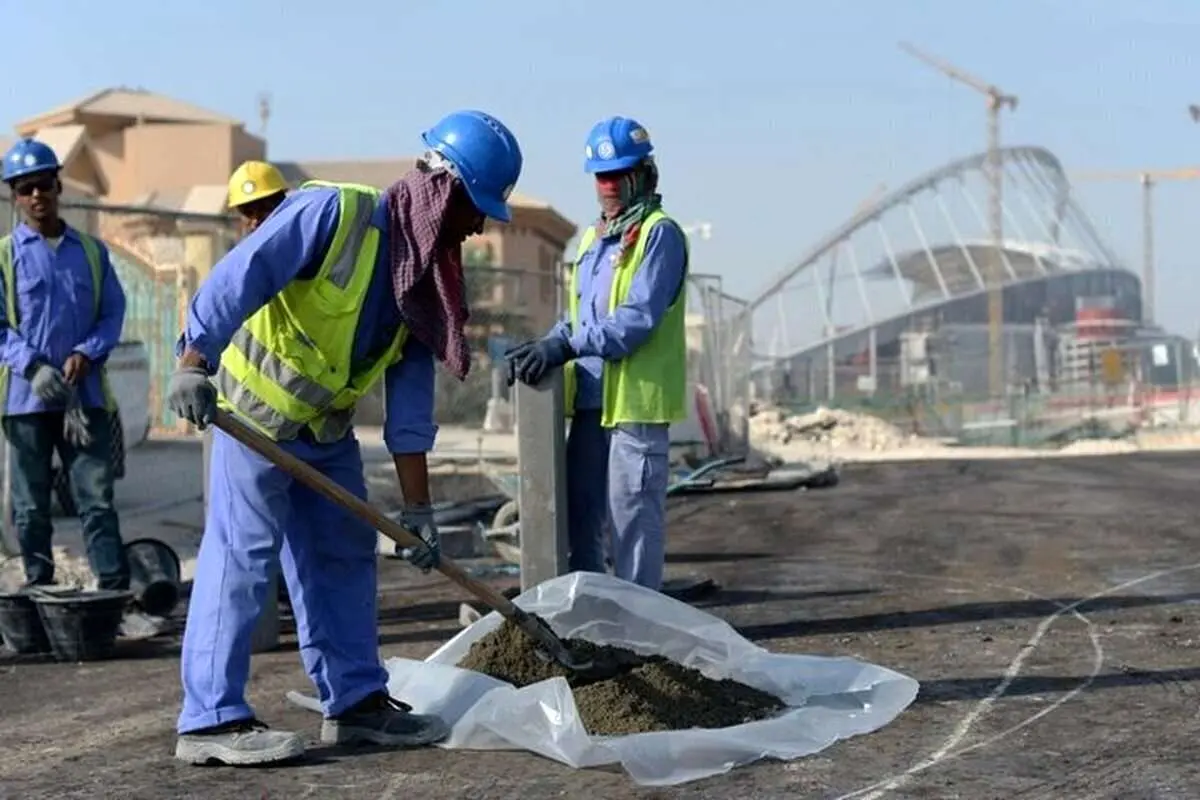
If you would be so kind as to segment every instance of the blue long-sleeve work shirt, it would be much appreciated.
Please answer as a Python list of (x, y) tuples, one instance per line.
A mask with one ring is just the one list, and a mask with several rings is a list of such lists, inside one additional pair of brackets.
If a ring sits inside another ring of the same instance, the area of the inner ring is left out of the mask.
[(649, 234), (642, 265), (634, 277), (627, 298), (610, 315), (609, 307), (618, 237), (598, 237), (578, 262), (579, 327), (573, 329), (568, 313), (558, 320), (548, 335), (566, 339), (578, 356), (576, 361), (577, 389), (575, 407), (578, 411), (602, 408), (602, 369), (604, 361), (618, 361), (627, 357), (645, 343), (682, 290), (686, 276), (687, 254), (685, 235), (676, 224), (660, 223)]
[[(339, 201), (336, 188), (324, 187), (292, 193), (258, 228), (217, 263), (190, 303), (186, 328), (179, 344), (200, 351), (209, 365), (215, 365), (241, 324), (294, 280), (314, 277), (325, 257), (337, 226)], [(407, 338), (402, 360), (385, 370), (385, 442), (390, 452), (398, 454), (427, 452), (433, 448), (437, 430), (434, 420), (434, 384), (435, 366), (432, 351), (413, 337)], [(371, 220), (380, 233), (377, 265), (364, 302), (352, 355), (356, 370), (389, 345), (403, 321), (393, 296), (390, 272), (386, 203), (381, 200)]]
[[(126, 297), (111, 263), (108, 250), (101, 242), (101, 275), (98, 311), (94, 276), (78, 233), (68, 225), (56, 247), (23, 222), (12, 233), (18, 326), (14, 329), (8, 326), (6, 315), (0, 315), (0, 360), (12, 370), (5, 412), (9, 416), (62, 410), (62, 406), (47, 405), (33, 392), (27, 376), (33, 364), (41, 362), (60, 369), (75, 351), (85, 356), (93, 367), (79, 389), (81, 402), (86, 407), (101, 407), (105, 404), (100, 368), (120, 339), (126, 308)], [(5, 308), (4, 286), (0, 282), (0, 309)]]

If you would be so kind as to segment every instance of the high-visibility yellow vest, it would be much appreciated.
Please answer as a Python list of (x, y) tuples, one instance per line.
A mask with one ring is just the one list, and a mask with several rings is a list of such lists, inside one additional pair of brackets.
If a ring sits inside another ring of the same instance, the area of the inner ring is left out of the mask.
[[(686, 291), (681, 290), (648, 340), (626, 358), (616, 362), (604, 361), (602, 371), (603, 400), (601, 425), (612, 427), (622, 423), (669, 423), (687, 419), (687, 355), (685, 321), (686, 307)], [(650, 234), (657, 224), (677, 224), (661, 210), (649, 215), (642, 225), (635, 246), (625, 252), (620, 261), (614, 265), (608, 309), (610, 314), (627, 299), (636, 272), (641, 268)], [(589, 227), (582, 236), (569, 277), (568, 308), (572, 331), (579, 326), (578, 265), (597, 237), (594, 227)], [(573, 414), (576, 394), (576, 365), (572, 360), (564, 368), (565, 400), (568, 417)]]
[[(10, 330), (19, 330), (19, 317), (16, 297), (15, 254), (15, 243), (10, 235), (0, 236), (0, 277), (3, 281), (5, 296), (5, 318)], [(93, 288), (93, 320), (98, 319), (103, 281), (103, 263), (100, 243), (88, 234), (73, 229), (83, 248), (91, 273)], [(105, 409), (110, 412), (117, 410), (115, 395), (111, 392), (105, 367), (100, 365), (100, 377)], [(6, 411), (11, 369), (8, 365), (0, 365), (0, 413)]]
[(313, 181), (303, 184), (301, 191), (317, 186), (337, 188), (339, 196), (339, 220), (334, 236), (316, 277), (293, 281), (241, 326), (222, 355), (216, 378), (220, 406), (237, 414), (265, 435), (280, 441), (294, 439), (308, 426), (317, 442), (335, 442), (350, 431), (354, 406), (383, 375), (387, 367), (399, 361), (409, 331), (402, 325), (388, 348), (363, 370), (352, 371), (352, 354), (356, 331), (376, 264), (380, 231), (370, 224), (381, 192), (365, 185)]

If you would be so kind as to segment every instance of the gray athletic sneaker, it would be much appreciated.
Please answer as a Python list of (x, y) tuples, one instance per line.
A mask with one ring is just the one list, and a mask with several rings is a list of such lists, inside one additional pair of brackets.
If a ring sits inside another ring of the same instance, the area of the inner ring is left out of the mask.
[(175, 753), (177, 759), (188, 763), (202, 765), (216, 762), (232, 766), (258, 765), (279, 762), (297, 758), (304, 754), (305, 748), (302, 737), (292, 732), (270, 730), (267, 725), (254, 719), (248, 719), (228, 723), (199, 731), (189, 732), (178, 737)]
[(427, 745), (440, 741), (449, 735), (449, 726), (438, 717), (411, 713), (411, 707), (389, 696), (383, 691), (371, 696), (353, 708), (335, 718), (323, 720), (321, 732), (321, 741), (326, 744), (373, 744), (383, 746), (413, 747)]

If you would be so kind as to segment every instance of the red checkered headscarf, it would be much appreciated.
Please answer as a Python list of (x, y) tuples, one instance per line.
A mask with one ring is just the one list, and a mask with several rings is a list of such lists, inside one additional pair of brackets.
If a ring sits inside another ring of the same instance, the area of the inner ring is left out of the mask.
[(445, 245), (439, 239), (457, 178), (450, 170), (432, 168), (420, 161), (417, 168), (407, 174), (385, 191), (389, 225), (389, 259), (395, 300), (411, 334), (432, 350), (435, 356), (459, 380), (465, 379), (470, 370), (470, 353), (464, 329), (469, 316), (467, 305), (460, 244)]

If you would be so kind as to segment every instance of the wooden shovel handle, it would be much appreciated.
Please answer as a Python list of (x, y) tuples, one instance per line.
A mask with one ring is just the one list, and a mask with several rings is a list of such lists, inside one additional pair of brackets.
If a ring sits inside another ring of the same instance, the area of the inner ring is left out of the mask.
[[(327, 477), (304, 461), (289, 453), (275, 442), (246, 425), (224, 410), (217, 410), (214, 426), (263, 457), (294, 478), (368, 524), (387, 537), (403, 547), (422, 547), (425, 543), (413, 533)], [(470, 577), (462, 568), (449, 558), (442, 556), (437, 570), (503, 616), (514, 619), (520, 611), (512, 602), (489, 586)]]

